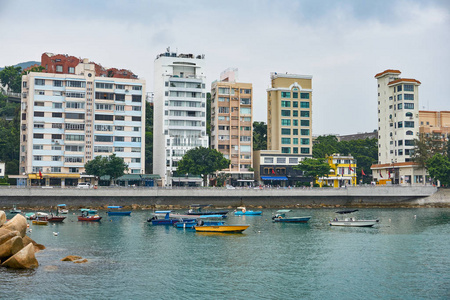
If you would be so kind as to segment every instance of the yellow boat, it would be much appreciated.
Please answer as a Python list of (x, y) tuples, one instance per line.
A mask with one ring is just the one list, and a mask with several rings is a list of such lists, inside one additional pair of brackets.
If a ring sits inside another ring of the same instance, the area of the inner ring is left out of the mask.
[(211, 232), (232, 233), (240, 233), (247, 229), (250, 225), (208, 225), (204, 226), (196, 226), (194, 227), (196, 231), (201, 232)]
[(34, 220), (33, 219), (32, 224), (37, 225), (48, 225), (48, 221), (40, 220)]

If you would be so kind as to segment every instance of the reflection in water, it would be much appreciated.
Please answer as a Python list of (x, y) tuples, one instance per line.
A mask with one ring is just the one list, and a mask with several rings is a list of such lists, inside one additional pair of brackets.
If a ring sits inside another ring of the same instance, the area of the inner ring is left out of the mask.
[[(106, 216), (105, 212), (98, 212), (104, 217), (100, 223), (78, 222), (75, 215), (69, 215), (64, 223), (46, 226), (32, 226), (30, 237), (48, 248), (36, 254), (41, 267), (31, 271), (12, 271), (0, 267), (1, 294), (12, 295), (17, 298), (38, 298), (61, 297), (61, 290), (65, 298), (90, 298), (94, 295), (101, 298), (141, 298), (150, 296), (158, 298), (240, 299), (325, 298), (445, 298), (448, 292), (450, 258), (446, 254), (450, 248), (450, 209), (362, 209), (354, 215), (358, 218), (377, 218), (381, 221), (373, 228), (333, 228), (328, 224), (336, 216), (335, 209), (298, 209), (291, 214), (313, 216), (308, 224), (285, 224), (273, 223), (270, 217), (275, 210), (265, 210), (261, 216), (228, 217), (228, 224), (250, 224), (250, 228), (239, 234), (215, 233), (202, 233), (189, 229), (178, 229), (171, 226), (154, 226), (146, 222), (150, 212), (133, 212), (131, 217)], [(89, 260), (85, 265), (59, 261), (67, 255), (78, 255)], [(51, 232), (59, 232), (57, 237)]]

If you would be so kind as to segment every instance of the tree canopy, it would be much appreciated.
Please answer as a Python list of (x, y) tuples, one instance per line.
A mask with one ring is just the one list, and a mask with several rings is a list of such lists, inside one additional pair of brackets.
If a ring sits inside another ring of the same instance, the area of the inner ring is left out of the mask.
[(433, 178), (440, 181), (442, 185), (444, 185), (448, 187), (450, 186), (450, 160), (448, 157), (441, 154), (436, 154), (426, 162), (429, 175)]
[(201, 175), (204, 182), (204, 186), (206, 186), (207, 180), (207, 175), (212, 174), (217, 171), (223, 169), (228, 168), (231, 162), (223, 156), (224, 155), (217, 150), (203, 147), (198, 147), (188, 150), (181, 160), (178, 162), (177, 173), (180, 174), (186, 174)]
[(294, 166), (294, 169), (299, 170), (304, 172), (304, 176), (309, 177), (310, 177), (316, 180), (320, 177), (323, 177), (329, 174), (330, 170), (330, 167), (325, 158), (306, 158), (306, 159), (302, 161), (296, 166)]
[(153, 109), (149, 102), (146, 102), (146, 111), (145, 134), (145, 173), (148, 174), (152, 174), (153, 170)]
[(2, 85), (7, 86), (7, 91), (9, 92), (20, 93), (21, 91), (21, 85), (22, 78), (21, 74), (22, 72), (22, 68), (20, 67), (8, 66), (1, 71), (0, 72), (0, 81)]
[(106, 156), (97, 156), (85, 164), (85, 172), (90, 175), (93, 175), (99, 177), (106, 175), (109, 175), (112, 182), (118, 178), (124, 175), (124, 173), (128, 168), (128, 166), (121, 157), (117, 157), (116, 154), (113, 154), (108, 157)]
[(255, 122), (257, 121), (253, 122), (253, 149), (254, 151), (259, 150), (266, 150), (267, 148), (267, 124), (263, 122)]
[(421, 134), (418, 139), (414, 140), (414, 147), (412, 157), (413, 161), (417, 163), (422, 167), (427, 167), (427, 162), (436, 154), (441, 154), (445, 156), (450, 157), (450, 138), (448, 135), (446, 140), (441, 134), (433, 134), (429, 135), (425, 134)]

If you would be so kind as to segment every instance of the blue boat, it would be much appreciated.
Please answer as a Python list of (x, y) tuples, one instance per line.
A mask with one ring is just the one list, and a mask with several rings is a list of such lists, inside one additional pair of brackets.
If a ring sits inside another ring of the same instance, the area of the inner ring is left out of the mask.
[(182, 219), (175, 223), (173, 226), (177, 228), (193, 228), (194, 226), (201, 225), (212, 226), (223, 225), (225, 221), (213, 220), (209, 220), (212, 219), (223, 219), (223, 215), (203, 215), (198, 217), (198, 219)]
[(154, 225), (172, 225), (180, 221), (180, 220), (181, 219), (177, 218), (170, 217), (170, 213), (174, 212), (170, 210), (166, 210), (168, 211), (155, 211), (153, 217), (148, 219), (147, 222), (151, 222), (153, 226)]
[(291, 223), (306, 223), (310, 220), (311, 216), (295, 217), (286, 217), (286, 214), (292, 211), (293, 210), (287, 209), (283, 209), (285, 210), (279, 210), (275, 213), (277, 214), (271, 218), (274, 222)]
[(19, 214), (23, 212), (19, 209), (17, 209), (15, 203), (13, 206), (13, 209), (8, 212), (11, 214)]
[(113, 209), (109, 211), (107, 211), (107, 214), (110, 216), (114, 215), (117, 216), (129, 216), (131, 215), (131, 211), (125, 211), (119, 210), (123, 207), (121, 206), (108, 206), (108, 209)]
[(97, 214), (97, 210), (93, 209), (85, 208), (83, 208), (79, 210), (83, 213), (94, 215)]
[(262, 215), (262, 211), (245, 210), (247, 209), (244, 207), (237, 207), (240, 211), (235, 210), (234, 215), (237, 216), (258, 215)]

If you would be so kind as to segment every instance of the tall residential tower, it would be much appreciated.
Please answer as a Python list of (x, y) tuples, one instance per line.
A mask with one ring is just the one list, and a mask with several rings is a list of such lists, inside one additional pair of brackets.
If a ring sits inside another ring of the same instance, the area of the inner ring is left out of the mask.
[(167, 49), (167, 52), (158, 55), (155, 61), (154, 72), (154, 134), (153, 173), (160, 175), (163, 180), (163, 185), (170, 186), (175, 183), (181, 184), (201, 184), (201, 178), (185, 178), (183, 174), (176, 174), (177, 163), (188, 150), (199, 146), (208, 147), (208, 137), (206, 133), (206, 119), (205, 64), (204, 55), (178, 54)]

